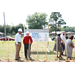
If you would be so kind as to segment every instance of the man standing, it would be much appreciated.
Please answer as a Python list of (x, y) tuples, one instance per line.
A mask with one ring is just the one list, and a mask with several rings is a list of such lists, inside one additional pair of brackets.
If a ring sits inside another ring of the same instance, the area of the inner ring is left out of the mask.
[(19, 60), (20, 58), (19, 54), (21, 47), (21, 41), (22, 41), (21, 37), (22, 29), (20, 28), (19, 27), (18, 32), (15, 36), (15, 41), (16, 51), (15, 60)]
[(33, 41), (31, 36), (29, 36), (29, 32), (27, 30), (26, 35), (23, 40), (24, 47), (24, 51), (26, 60), (28, 60), (27, 55), (27, 49), (28, 51), (28, 56), (30, 60), (31, 58), (30, 57), (30, 53), (31, 45)]
[(64, 31), (61, 35), (61, 43), (63, 51), (62, 54), (62, 56), (65, 49), (65, 40), (66, 42), (65, 37), (66, 33)]

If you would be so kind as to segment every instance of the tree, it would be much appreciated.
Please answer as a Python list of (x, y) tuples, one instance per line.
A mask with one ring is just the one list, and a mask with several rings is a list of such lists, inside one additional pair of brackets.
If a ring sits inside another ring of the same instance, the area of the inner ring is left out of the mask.
[(66, 24), (66, 23), (62, 18), (62, 14), (61, 16), (60, 12), (52, 12), (50, 16), (49, 22), (49, 26), (50, 24), (51, 28), (55, 28), (55, 34), (56, 36), (57, 27), (62, 27), (60, 26)]
[[(19, 24), (15, 26), (11, 26), (10, 29), (11, 36), (13, 34), (16, 34), (17, 33), (19, 28), (23, 29), (22, 30), (23, 33), (24, 31), (24, 27), (22, 23)], [(27, 29), (26, 26), (25, 29)]]
[(0, 32), (3, 32), (4, 34), (4, 25), (0, 25)]
[[(23, 29), (22, 30), (23, 33), (24, 31), (24, 27), (22, 23), (19, 24), (15, 26), (13, 24), (12, 26), (8, 25), (6, 25), (6, 32), (7, 36), (9, 34), (11, 34), (11, 37), (13, 33), (13, 35), (17, 33), (19, 28)], [(0, 25), (0, 32), (3, 32), (4, 34), (4, 25)], [(27, 29), (26, 26), (25, 29)]]
[(6, 25), (6, 34), (9, 34), (10, 32), (10, 25)]
[(26, 22), (28, 23), (28, 28), (31, 29), (44, 29), (42, 28), (46, 29), (45, 28), (48, 23), (47, 21), (46, 23), (46, 16), (48, 16), (44, 13), (39, 13), (35, 12), (34, 14), (27, 16)]
[[(15, 31), (17, 34), (18, 29), (21, 28), (23, 33), (24, 31), (24, 27), (22, 23), (21, 23), (16, 26), (15, 27)], [(27, 29), (26, 26), (25, 29)]]
[[(49, 32), (55, 31), (55, 28), (51, 27), (49, 30)], [(58, 27), (57, 26), (57, 31), (61, 31), (62, 30)]]

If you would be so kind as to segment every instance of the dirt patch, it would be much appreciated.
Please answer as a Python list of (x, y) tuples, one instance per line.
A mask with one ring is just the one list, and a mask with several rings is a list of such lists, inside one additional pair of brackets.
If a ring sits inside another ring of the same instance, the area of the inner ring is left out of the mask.
[(0, 62), (17, 62), (17, 61), (5, 60), (0, 60)]
[[(67, 62), (65, 61), (23, 61), (26, 62)], [(0, 60), (0, 62), (24, 62), (20, 60), (21, 61), (12, 61), (8, 60), (10, 61), (6, 60)], [(70, 60), (70, 62), (75, 62), (75, 60)]]

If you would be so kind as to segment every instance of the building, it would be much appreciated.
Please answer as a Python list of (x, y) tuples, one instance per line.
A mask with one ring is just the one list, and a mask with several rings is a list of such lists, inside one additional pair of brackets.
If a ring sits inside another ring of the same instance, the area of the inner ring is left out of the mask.
[(4, 35), (4, 33), (0, 32), (0, 37), (3, 37)]
[[(66, 32), (67, 35), (75, 35), (75, 32)], [(55, 35), (55, 31), (54, 31), (49, 34), (53, 36)], [(57, 31), (56, 34), (64, 32), (65, 31)]]
[(75, 32), (65, 32), (69, 35), (75, 35)]
[[(54, 31), (49, 34), (53, 36), (55, 35), (55, 31)], [(56, 34), (60, 33), (60, 34), (65, 31), (56, 31)]]

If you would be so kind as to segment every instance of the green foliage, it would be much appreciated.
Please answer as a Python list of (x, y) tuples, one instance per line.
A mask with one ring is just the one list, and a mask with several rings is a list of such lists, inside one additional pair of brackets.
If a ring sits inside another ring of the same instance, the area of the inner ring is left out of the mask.
[[(53, 29), (54, 30), (55, 29), (55, 33), (57, 31), (57, 27), (60, 30), (61, 25), (63, 25), (67, 23), (62, 19), (62, 15), (60, 14), (60, 12), (52, 12), (51, 15), (50, 15), (49, 24), (51, 26), (51, 29)], [(59, 27), (59, 28), (58, 27)]]
[[(55, 28), (53, 27), (49, 29), (49, 32), (55, 31)], [(61, 31), (61, 30), (58, 26), (56, 30), (57, 31)]]
[(46, 22), (46, 16), (48, 16), (44, 13), (39, 13), (35, 12), (34, 14), (27, 16), (26, 22), (28, 23), (28, 28), (31, 29), (43, 29), (44, 26), (44, 30), (47, 24), (48, 26), (48, 22)]
[(4, 32), (4, 26), (0, 25), (0, 32)]
[(63, 29), (65, 32), (75, 32), (75, 27), (64, 26)]
[[(23, 28), (22, 29), (24, 33), (24, 28), (23, 24), (19, 23), (21, 24), (14, 26), (6, 25), (6, 34), (8, 35), (9, 34), (13, 35), (17, 33), (19, 28)], [(0, 32), (3, 32), (4, 34), (4, 25), (0, 25)], [(25, 29), (27, 29), (26, 26)]]
[[(60, 29), (58, 26), (56, 30), (59, 31), (71, 32), (75, 32), (75, 27), (64, 26), (64, 27)], [(55, 31), (55, 27), (54, 29), (53, 27), (49, 29), (49, 32)]]

